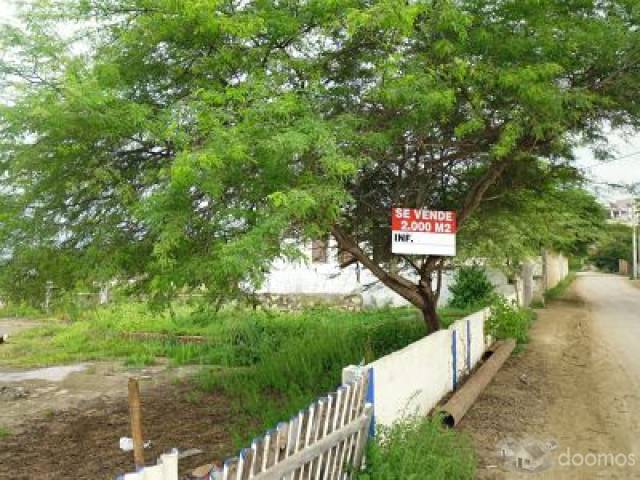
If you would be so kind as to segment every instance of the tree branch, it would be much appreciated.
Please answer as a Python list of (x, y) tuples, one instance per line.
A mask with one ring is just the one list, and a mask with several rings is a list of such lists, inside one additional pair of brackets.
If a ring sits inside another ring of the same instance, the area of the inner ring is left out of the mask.
[(348, 252), (361, 263), (372, 272), (372, 274), (382, 282), (386, 286), (419, 308), (422, 308), (424, 300), (418, 291), (418, 287), (414, 284), (401, 276), (387, 271), (381, 267), (378, 263), (371, 259), (357, 244), (354, 239), (341, 229), (338, 225), (334, 225), (330, 230), (336, 240), (340, 249)]

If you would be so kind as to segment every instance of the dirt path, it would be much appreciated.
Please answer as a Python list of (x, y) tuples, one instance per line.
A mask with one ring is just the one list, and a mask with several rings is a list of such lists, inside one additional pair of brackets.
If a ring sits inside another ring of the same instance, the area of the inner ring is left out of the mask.
[(531, 332), (531, 342), (523, 353), (510, 359), (461, 424), (461, 429), (472, 435), (479, 457), (479, 479), (531, 478), (531, 474), (502, 459), (498, 446), (513, 444), (518, 448), (535, 443), (546, 448), (546, 452), (532, 452), (531, 448), (519, 456), (530, 459), (532, 468), (537, 465), (537, 479), (640, 478), (639, 423), (633, 412), (640, 412), (638, 381), (640, 374), (640, 292), (622, 278), (595, 274), (581, 275), (563, 299), (538, 312), (538, 318)]

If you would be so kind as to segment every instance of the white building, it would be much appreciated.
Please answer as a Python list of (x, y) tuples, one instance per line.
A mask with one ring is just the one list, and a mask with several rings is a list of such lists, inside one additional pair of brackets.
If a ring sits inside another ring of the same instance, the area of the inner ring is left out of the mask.
[(609, 217), (611, 221), (628, 224), (632, 224), (634, 216), (634, 208), (636, 201), (632, 198), (628, 198), (609, 203)]
[[(287, 297), (309, 297), (333, 299), (338, 303), (342, 300), (350, 301), (357, 298), (354, 302), (367, 308), (387, 306), (403, 306), (408, 304), (406, 300), (385, 286), (367, 269), (355, 262), (342, 269), (340, 265), (346, 263), (349, 258), (339, 253), (335, 242), (332, 237), (328, 242), (320, 241), (309, 242), (302, 247), (305, 259), (298, 262), (276, 261), (258, 293), (262, 295), (280, 298)], [(499, 292), (508, 295), (513, 295), (515, 288), (510, 285), (506, 276), (497, 270), (489, 269), (488, 276)], [(453, 277), (453, 272), (444, 272), (443, 276), (439, 306), (445, 306), (450, 298), (449, 286)]]

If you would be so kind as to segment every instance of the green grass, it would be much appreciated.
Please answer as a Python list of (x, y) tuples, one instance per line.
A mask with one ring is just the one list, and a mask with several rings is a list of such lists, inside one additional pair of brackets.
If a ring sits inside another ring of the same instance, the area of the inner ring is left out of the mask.
[(46, 318), (48, 315), (41, 310), (35, 308), (29, 305), (25, 304), (16, 304), (8, 303), (0, 309), (0, 318), (8, 318), (12, 317), (17, 318), (26, 318), (35, 319)]
[(453, 430), (444, 429), (439, 418), (415, 418), (411, 417), (399, 422), (390, 428), (382, 431), (375, 442), (369, 446), (366, 471), (358, 476), (359, 480), (401, 480), (414, 479), (447, 480), (451, 479), (465, 480), (474, 478), (476, 461), (474, 452), (470, 439), (465, 435)]
[(570, 272), (568, 276), (561, 281), (553, 288), (547, 290), (544, 294), (545, 301), (552, 301), (557, 299), (564, 295), (570, 286), (576, 278), (576, 272)]
[[(83, 312), (71, 322), (50, 321), (15, 336), (12, 343), (0, 351), (0, 360), (19, 365), (38, 365), (102, 359), (121, 359), (129, 366), (144, 366), (152, 363), (159, 357), (169, 358), (173, 364), (200, 364), (204, 367), (195, 379), (200, 391), (221, 390), (233, 399), (234, 415), (242, 421), (235, 430), (237, 445), (244, 446), (248, 440), (305, 407), (317, 397), (333, 390), (339, 385), (342, 368), (348, 365), (371, 361), (401, 348), (423, 337), (426, 331), (419, 313), (409, 308), (372, 310), (353, 312), (324, 308), (295, 312), (230, 309), (216, 313), (191, 311), (186, 307), (179, 307), (174, 315), (152, 312), (145, 305), (129, 303)], [(200, 335), (206, 338), (206, 344), (179, 344), (176, 340), (133, 340), (122, 335), (131, 332), (163, 333), (173, 337), (180, 335)], [(466, 310), (444, 309), (440, 313), (446, 326), (470, 312)]]
[(12, 434), (10, 430), (8, 428), (1, 426), (0, 427), (0, 439), (6, 438), (10, 436)]
[(242, 443), (306, 406), (318, 396), (333, 391), (340, 382), (342, 368), (348, 365), (371, 361), (401, 348), (424, 336), (424, 325), (416, 315), (404, 310), (380, 310), (355, 314), (340, 313), (341, 321), (323, 318), (317, 314), (314, 322), (306, 322), (305, 328), (299, 328), (296, 334), (264, 354), (251, 368), (228, 370), (213, 369), (203, 370), (198, 378), (200, 387), (205, 390), (221, 389), (234, 399), (234, 404), (238, 414), (246, 413), (254, 423), (247, 427), (246, 434), (237, 440)]
[[(146, 304), (133, 302), (80, 311), (69, 320), (46, 319), (41, 325), (15, 335), (10, 345), (0, 350), (0, 362), (17, 366), (35, 366), (59, 364), (81, 361), (122, 359), (129, 366), (142, 366), (152, 364), (159, 357), (168, 358), (173, 365), (195, 364), (233, 367), (254, 365), (293, 339), (322, 336), (333, 326), (342, 330), (334, 334), (345, 335), (343, 331), (372, 336), (370, 329), (401, 322), (405, 336), (407, 322), (411, 323), (411, 336), (394, 340), (393, 327), (387, 327), (386, 335), (392, 339), (391, 344), (398, 348), (422, 335), (424, 328), (418, 313), (413, 309), (407, 308), (349, 312), (327, 308), (311, 309), (300, 312), (285, 312), (242, 309), (228, 309), (217, 313), (197, 310), (185, 305), (177, 306), (173, 314), (153, 312)], [(466, 310), (443, 309), (441, 313), (444, 326), (471, 312)], [(134, 332), (162, 333), (167, 337), (162, 339), (146, 340), (127, 338), (125, 334)], [(179, 335), (194, 335), (206, 337), (204, 344), (182, 344), (177, 341)], [(381, 350), (372, 338), (371, 351)]]

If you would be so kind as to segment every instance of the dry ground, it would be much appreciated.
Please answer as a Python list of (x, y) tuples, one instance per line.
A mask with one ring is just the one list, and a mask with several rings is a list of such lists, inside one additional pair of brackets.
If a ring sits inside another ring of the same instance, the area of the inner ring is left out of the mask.
[[(116, 474), (132, 471), (132, 454), (123, 452), (119, 448), (119, 437), (129, 435), (129, 417), (125, 398), (108, 398), (83, 403), (81, 408), (68, 409), (46, 416), (30, 420), (22, 433), (10, 435), (0, 440), (0, 479), (22, 480), (33, 479), (113, 479)], [(151, 460), (174, 447), (202, 449), (204, 453), (181, 461), (180, 466), (183, 473), (201, 464), (227, 457), (233, 452), (234, 417), (230, 408), (231, 403), (220, 394), (193, 395), (194, 386), (186, 383), (171, 383), (143, 388), (143, 407), (144, 436), (153, 442), (152, 448), (145, 450), (146, 460)]]
[[(619, 337), (608, 338), (607, 309), (602, 306), (616, 289), (629, 288), (638, 298), (631, 296), (630, 305), (617, 305), (622, 321), (640, 324), (636, 302), (640, 305), (640, 293), (630, 287), (626, 280), (610, 276), (587, 275), (579, 277), (565, 297), (540, 311), (531, 332), (531, 342), (522, 353), (511, 358), (460, 424), (460, 428), (470, 434), (476, 446), (479, 459), (478, 479), (533, 478), (531, 473), (514, 472), (506, 466), (497, 451), (496, 444), (507, 437), (520, 441), (527, 438), (543, 441), (555, 440), (559, 446), (549, 453), (551, 467), (534, 475), (542, 479), (640, 478), (640, 451), (637, 444), (639, 430), (635, 412), (640, 412), (640, 403), (636, 386), (637, 372), (621, 363)], [(581, 460), (591, 462), (601, 454), (594, 466), (579, 465)], [(614, 465), (609, 454), (622, 454), (627, 458), (618, 457)], [(631, 466), (629, 454), (635, 455), (635, 466)], [(626, 295), (619, 302), (627, 302)], [(640, 358), (640, 343), (637, 351)]]
[[(233, 431), (237, 431), (237, 415), (230, 411), (231, 402), (220, 394), (201, 394), (187, 379), (198, 367), (171, 368), (165, 363), (141, 369), (126, 368), (119, 362), (93, 362), (83, 364), (45, 369), (17, 369), (0, 366), (0, 479), (22, 480), (75, 478), (80, 479), (113, 479), (116, 474), (134, 470), (131, 453), (122, 452), (119, 447), (119, 437), (130, 436), (129, 416), (126, 397), (128, 376), (142, 377), (143, 420), (145, 438), (152, 440), (152, 447), (146, 451), (146, 459), (152, 463), (158, 455), (175, 447), (182, 449), (197, 448), (204, 453), (179, 462), (183, 473), (197, 466), (227, 457), (234, 451)], [(0, 322), (0, 331), (12, 334), (36, 324), (27, 320), (3, 318)], [(65, 374), (68, 367), (82, 371)]]

